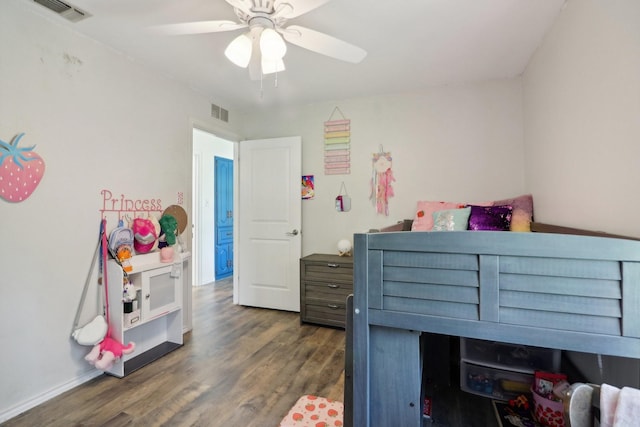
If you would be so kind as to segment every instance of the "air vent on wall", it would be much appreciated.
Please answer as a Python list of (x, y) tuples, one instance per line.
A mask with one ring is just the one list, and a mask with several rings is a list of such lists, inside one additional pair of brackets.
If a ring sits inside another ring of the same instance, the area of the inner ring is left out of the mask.
[(90, 14), (74, 6), (68, 4), (59, 0), (32, 0), (35, 2), (45, 7), (58, 14), (64, 18), (72, 22), (77, 22), (91, 16)]
[(213, 104), (211, 104), (211, 113), (212, 117), (213, 117), (220, 120), (224, 122), (228, 122), (229, 120), (229, 111), (217, 105)]

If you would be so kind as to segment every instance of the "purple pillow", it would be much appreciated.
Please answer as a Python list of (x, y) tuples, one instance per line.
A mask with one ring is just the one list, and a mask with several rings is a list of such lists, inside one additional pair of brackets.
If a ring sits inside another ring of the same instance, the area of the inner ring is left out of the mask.
[(510, 231), (518, 231), (527, 232), (531, 231), (531, 223), (533, 219), (533, 198), (531, 194), (527, 194), (509, 199), (505, 199), (493, 202), (492, 205), (498, 206), (509, 205), (513, 207), (510, 229)]
[(512, 214), (512, 206), (508, 205), (498, 206), (477, 206), (471, 205), (471, 211), (469, 219), (469, 230), (509, 231)]

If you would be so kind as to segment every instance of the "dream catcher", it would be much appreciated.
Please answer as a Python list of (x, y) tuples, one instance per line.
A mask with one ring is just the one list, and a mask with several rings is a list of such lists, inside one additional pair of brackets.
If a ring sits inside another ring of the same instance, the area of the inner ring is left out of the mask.
[(394, 180), (392, 169), (392, 158), (390, 152), (384, 152), (381, 145), (379, 152), (373, 154), (372, 163), (371, 193), (370, 198), (378, 213), (388, 216), (388, 199), (394, 196), (393, 188), (391, 184)]

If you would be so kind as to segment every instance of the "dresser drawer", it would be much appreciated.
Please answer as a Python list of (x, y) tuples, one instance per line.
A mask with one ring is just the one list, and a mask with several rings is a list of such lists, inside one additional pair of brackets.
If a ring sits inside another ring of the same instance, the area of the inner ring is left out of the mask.
[(344, 327), (346, 318), (346, 298), (342, 302), (321, 300), (307, 299), (304, 307), (305, 315), (304, 321), (312, 323), (317, 323), (345, 328)]
[(312, 299), (324, 300), (331, 301), (344, 302), (347, 296), (353, 292), (353, 285), (350, 283), (344, 283), (336, 281), (332, 282), (327, 282), (303, 281), (304, 292), (307, 300)]
[(353, 267), (352, 263), (332, 262), (312, 262), (306, 263), (305, 268), (304, 277), (307, 279), (332, 280), (339, 280), (347, 282), (352, 282), (353, 278)]
[(353, 293), (353, 258), (327, 254), (314, 254), (300, 259), (300, 287), (301, 307), (300, 318), (301, 322), (315, 323), (333, 326), (344, 327), (346, 315), (346, 299), (348, 295)]

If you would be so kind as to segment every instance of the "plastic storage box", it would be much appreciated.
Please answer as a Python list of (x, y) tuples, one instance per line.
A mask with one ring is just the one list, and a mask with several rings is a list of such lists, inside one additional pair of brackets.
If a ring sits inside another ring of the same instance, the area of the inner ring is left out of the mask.
[(524, 393), (529, 393), (533, 380), (533, 374), (497, 369), (486, 366), (474, 364), (462, 361), (461, 365), (460, 374), (460, 385), (462, 390), (471, 393), (499, 400), (506, 400), (513, 399)]
[(473, 339), (467, 339), (463, 338), (461, 341), (461, 358), (462, 360), (497, 368), (523, 372), (532, 373), (536, 370), (555, 372), (560, 369), (561, 355), (560, 350), (554, 349), (536, 347)]

